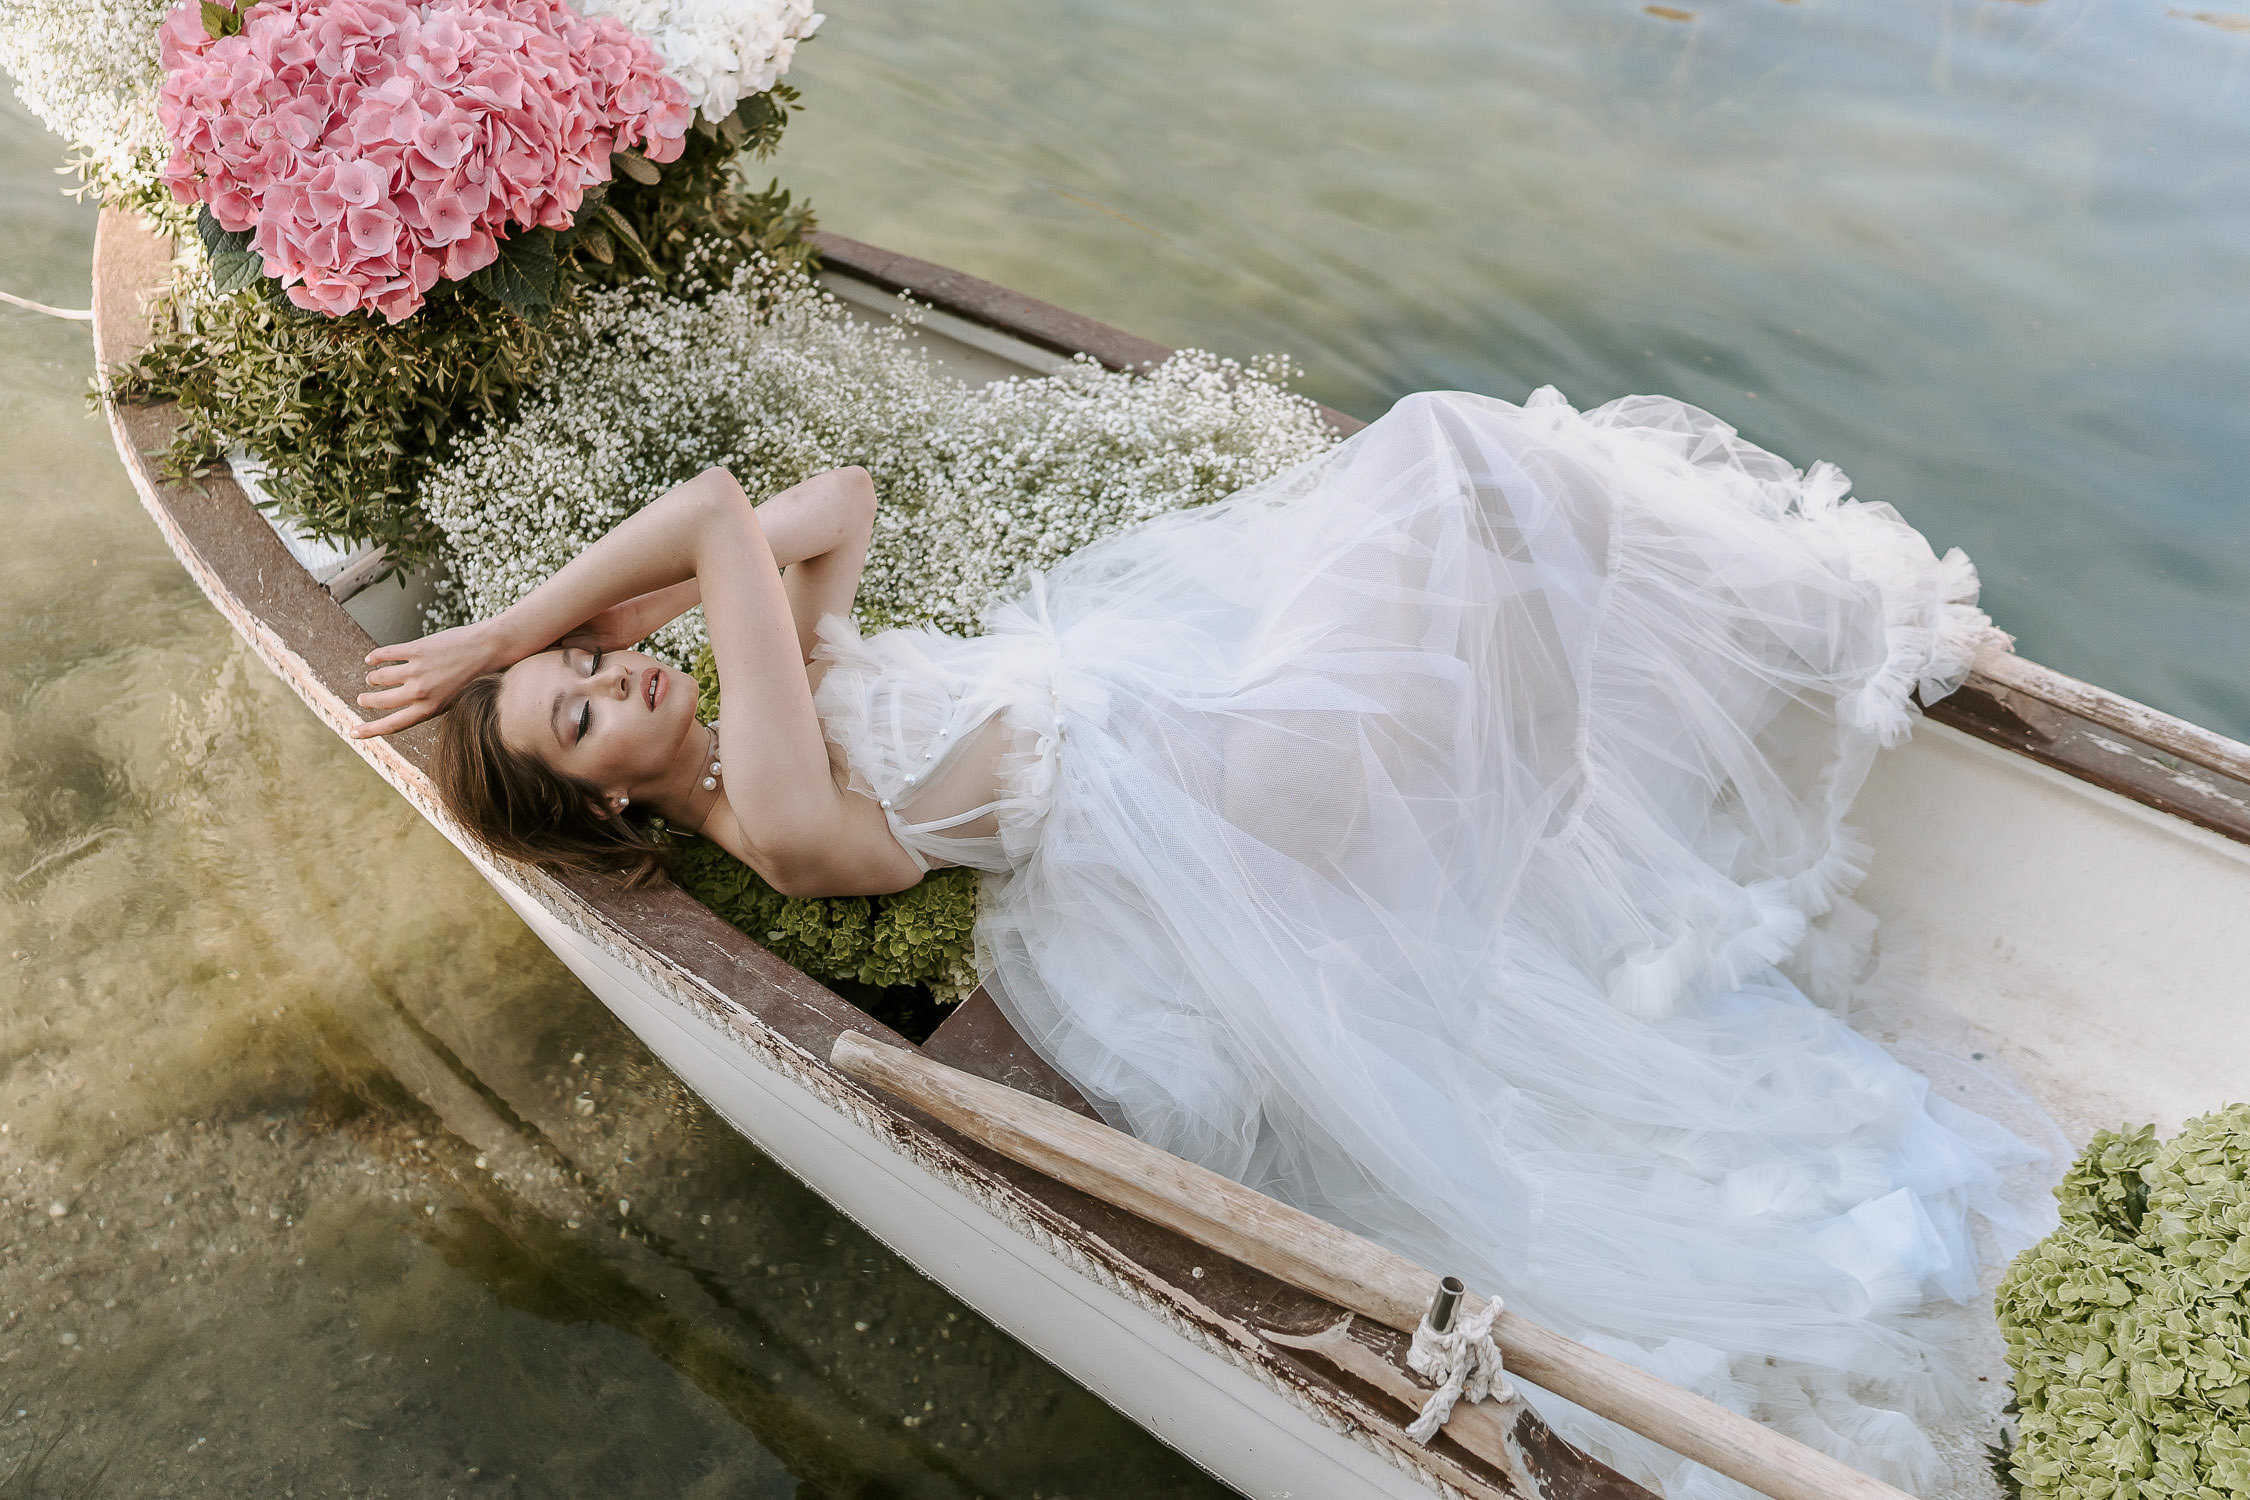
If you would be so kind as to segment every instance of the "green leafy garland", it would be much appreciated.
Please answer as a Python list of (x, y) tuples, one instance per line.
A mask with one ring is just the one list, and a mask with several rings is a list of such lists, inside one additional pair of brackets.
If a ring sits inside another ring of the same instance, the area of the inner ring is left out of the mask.
[(2238, 1104), (2191, 1121), (2169, 1142), (2159, 1142), (2153, 1127), (2098, 1134), (2057, 1190), (2062, 1226), (2016, 1259), (1997, 1291), (1996, 1306), (2014, 1372), (2021, 1427), (2008, 1468), (2023, 1495), (2055, 1500), (2250, 1500), (2250, 1104)]
[(155, 313), (161, 331), (147, 351), (112, 377), (121, 400), (177, 401), (182, 419), (163, 462), (169, 477), (198, 480), (224, 465), (231, 449), (247, 449), (267, 467), (262, 482), (284, 519), (322, 540), (385, 545), (393, 573), (433, 560), (440, 538), (415, 501), (423, 476), (447, 454), (454, 434), (506, 418), (548, 367), (553, 315), (585, 287), (616, 286), (644, 277), (682, 297), (725, 282), (753, 255), (801, 263), (811, 254), (802, 236), (813, 216), (775, 182), (762, 192), (745, 191), (737, 176), (743, 158), (768, 156), (778, 144), (796, 92), (782, 85), (746, 100), (718, 126), (699, 119), (680, 159), (660, 167), (634, 152), (612, 157), (613, 181), (590, 192), (569, 231), (531, 230), (511, 237), (500, 260), (463, 283), (441, 282), (418, 313), (395, 326), (364, 310), (335, 319), (290, 305), (247, 247), (248, 234), (228, 234), (205, 215), (196, 222), (201, 264), (180, 276)]
[[(937, 1001), (947, 1005), (965, 997), (977, 984), (972, 944), (977, 895), (977, 872), (960, 867), (936, 871), (906, 891), (880, 897), (790, 898), (777, 893), (750, 868), (705, 839), (681, 842), (672, 875), (682, 888), (791, 965), (821, 980), (882, 988), (926, 984)], [(717, 675), (712, 653), (706, 646), (695, 663), (701, 715), (715, 721), (718, 709)]]

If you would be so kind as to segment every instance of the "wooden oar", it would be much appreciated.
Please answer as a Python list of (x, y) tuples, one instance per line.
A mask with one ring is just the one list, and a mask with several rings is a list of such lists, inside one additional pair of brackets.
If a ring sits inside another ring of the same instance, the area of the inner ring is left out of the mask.
[[(830, 1059), (837, 1069), (889, 1091), (998, 1153), (1380, 1324), (1412, 1334), (1437, 1288), (1440, 1276), (1389, 1250), (1070, 1110), (849, 1031), (838, 1036)], [(1491, 1330), (1509, 1368), (1536, 1384), (1777, 1500), (1911, 1500), (1903, 1493), (1730, 1410), (1504, 1310)]]

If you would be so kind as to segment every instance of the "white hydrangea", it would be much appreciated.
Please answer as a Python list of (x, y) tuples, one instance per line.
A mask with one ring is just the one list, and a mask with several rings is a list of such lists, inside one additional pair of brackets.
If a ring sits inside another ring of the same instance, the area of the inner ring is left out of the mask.
[[(715, 463), (730, 468), (754, 497), (773, 493), (824, 469), (858, 463), (872, 471), (883, 499), (858, 605), (865, 626), (924, 623), (962, 632), (1026, 568), (1047, 566), (1097, 538), (1166, 511), (1215, 500), (1315, 456), (1336, 440), (1312, 403), (1283, 389), (1284, 361), (1242, 365), (1186, 350), (1145, 376), (1120, 375), (1084, 359), (1055, 375), (974, 387), (938, 369), (903, 327), (864, 323), (799, 275), (755, 264), (727, 290), (690, 305), (639, 288), (589, 296), (542, 389), (509, 423), (469, 436), (423, 486), (421, 505), (443, 533), (451, 574), (434, 625), (496, 614), (666, 487)], [(673, 626), (657, 645), (683, 665), (703, 643), (700, 620), (693, 617)]]
[(167, 149), (156, 111), (156, 91), (161, 78), (157, 34), (170, 0), (0, 0), (0, 67), (12, 77), (18, 97), (47, 127), (82, 148), (103, 177), (122, 185), (144, 187), (152, 183)]
[(797, 44), (813, 35), (826, 17), (814, 11), (814, 0), (576, 0), (582, 14), (613, 14), (655, 47), (670, 73), (686, 87), (693, 105), (715, 124), (732, 113), (741, 99), (768, 92), (789, 67)]

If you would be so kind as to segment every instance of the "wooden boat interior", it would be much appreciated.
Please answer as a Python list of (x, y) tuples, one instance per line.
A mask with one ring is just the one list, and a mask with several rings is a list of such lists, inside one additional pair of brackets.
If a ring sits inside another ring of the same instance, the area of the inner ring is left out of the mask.
[[(1984, 664), (1963, 690), (1935, 706), (1909, 748), (1883, 759), (1858, 811), (1876, 849), (1863, 899), (1920, 949), (1931, 1010), (1899, 1022), (2008, 1062), (2073, 1133), (2125, 1117), (2165, 1125), (2244, 1093), (2240, 1059), (2250, 1055), (2250, 927), (2235, 914), (2250, 907), (2250, 749), (2012, 658)], [(1337, 1323), (1338, 1309), (1008, 1161), (835, 1073), (825, 1062), (841, 1031), (913, 1045), (667, 885), (645, 890), (495, 865), (446, 822), (425, 774), (432, 729), (354, 746), (515, 902), (533, 901), (722, 1023), (735, 1038), (930, 1159), (942, 1158), (1084, 1259), (1168, 1305), (1174, 1317), (1334, 1419), (1371, 1433), (1468, 1495), (1519, 1495), (1517, 1480), (1441, 1435), (1426, 1457), (1395, 1434), (1412, 1412), (1380, 1388), (1266, 1336), (1302, 1339)], [(355, 722), (363, 653), (375, 642), (420, 634), (419, 581), (318, 583), (234, 481), (215, 475), (199, 488), (163, 480), (154, 467), (175, 421), (167, 407), (111, 406), (120, 446), (150, 512), (199, 584), (264, 659), (339, 733)], [(827, 234), (817, 237), (827, 285), (861, 316), (886, 317), (901, 291), (918, 304), (921, 335), (939, 361), (971, 380), (1047, 372), (1078, 353), (1124, 369), (1160, 361), (1166, 349), (960, 273)], [(96, 258), (96, 352), (106, 368), (146, 342), (145, 298), (167, 275), (170, 244), (118, 212), (104, 212)], [(920, 1044), (926, 1055), (1021, 1091), (1092, 1113), (980, 989)], [(1515, 1428), (1524, 1466), (1546, 1496), (1645, 1498), (1647, 1493), (1561, 1441), (1527, 1408)], [(1403, 1337), (1359, 1323), (1351, 1336), (1396, 1364)]]

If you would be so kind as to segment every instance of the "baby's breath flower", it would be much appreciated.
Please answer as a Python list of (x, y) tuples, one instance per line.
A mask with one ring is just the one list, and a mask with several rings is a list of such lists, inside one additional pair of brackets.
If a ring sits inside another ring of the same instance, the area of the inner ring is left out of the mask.
[(158, 29), (171, 6), (168, 0), (0, 0), (0, 68), (12, 76), (18, 98), (49, 128), (80, 147), (94, 176), (120, 188), (152, 190), (167, 147), (155, 110), (159, 80)]
[[(1238, 363), (1187, 350), (1142, 376), (1112, 372), (1083, 357), (1055, 375), (972, 386), (938, 368), (905, 326), (862, 322), (799, 274), (762, 263), (745, 268), (729, 289), (692, 304), (637, 289), (591, 295), (563, 343), (544, 389), (508, 424), (465, 437), (422, 489), (421, 506), (440, 530), (451, 573), (435, 624), (496, 614), (662, 490), (712, 464), (730, 468), (753, 496), (769, 495), (825, 469), (860, 463), (874, 475), (883, 498), (857, 610), (867, 627), (927, 623), (958, 632), (971, 629), (986, 605), (1027, 569), (1047, 567), (1095, 539), (1167, 511), (1215, 500), (1317, 455), (1335, 439), (1312, 403), (1285, 390), (1286, 361)], [(684, 665), (703, 641), (697, 617), (665, 631), (657, 648)]]
[[(1289, 369), (1276, 360), (1246, 368), (1191, 350), (1136, 378), (1081, 360), (1055, 375), (973, 387), (939, 370), (905, 327), (862, 322), (800, 275), (761, 262), (745, 267), (728, 289), (689, 304), (639, 287), (587, 296), (576, 313), (542, 387), (509, 422), (466, 435), (420, 491), (451, 570), (433, 625), (494, 615), (668, 486), (713, 464), (728, 466), (753, 496), (770, 495), (825, 469), (857, 463), (873, 472), (883, 498), (858, 603), (864, 625), (929, 623), (964, 631), (1017, 576), (1137, 521), (1255, 484), (1323, 451), (1335, 438), (1312, 405), (1282, 388)], [(898, 896), (829, 900), (782, 897), (721, 849), (690, 844), (675, 873), (684, 888), (753, 938), (818, 978), (872, 985), (925, 984), (942, 1002), (974, 988), (975, 876), (965, 869), (943, 869)], [(683, 667), (693, 665), (705, 640), (698, 615), (662, 631), (653, 647)]]

